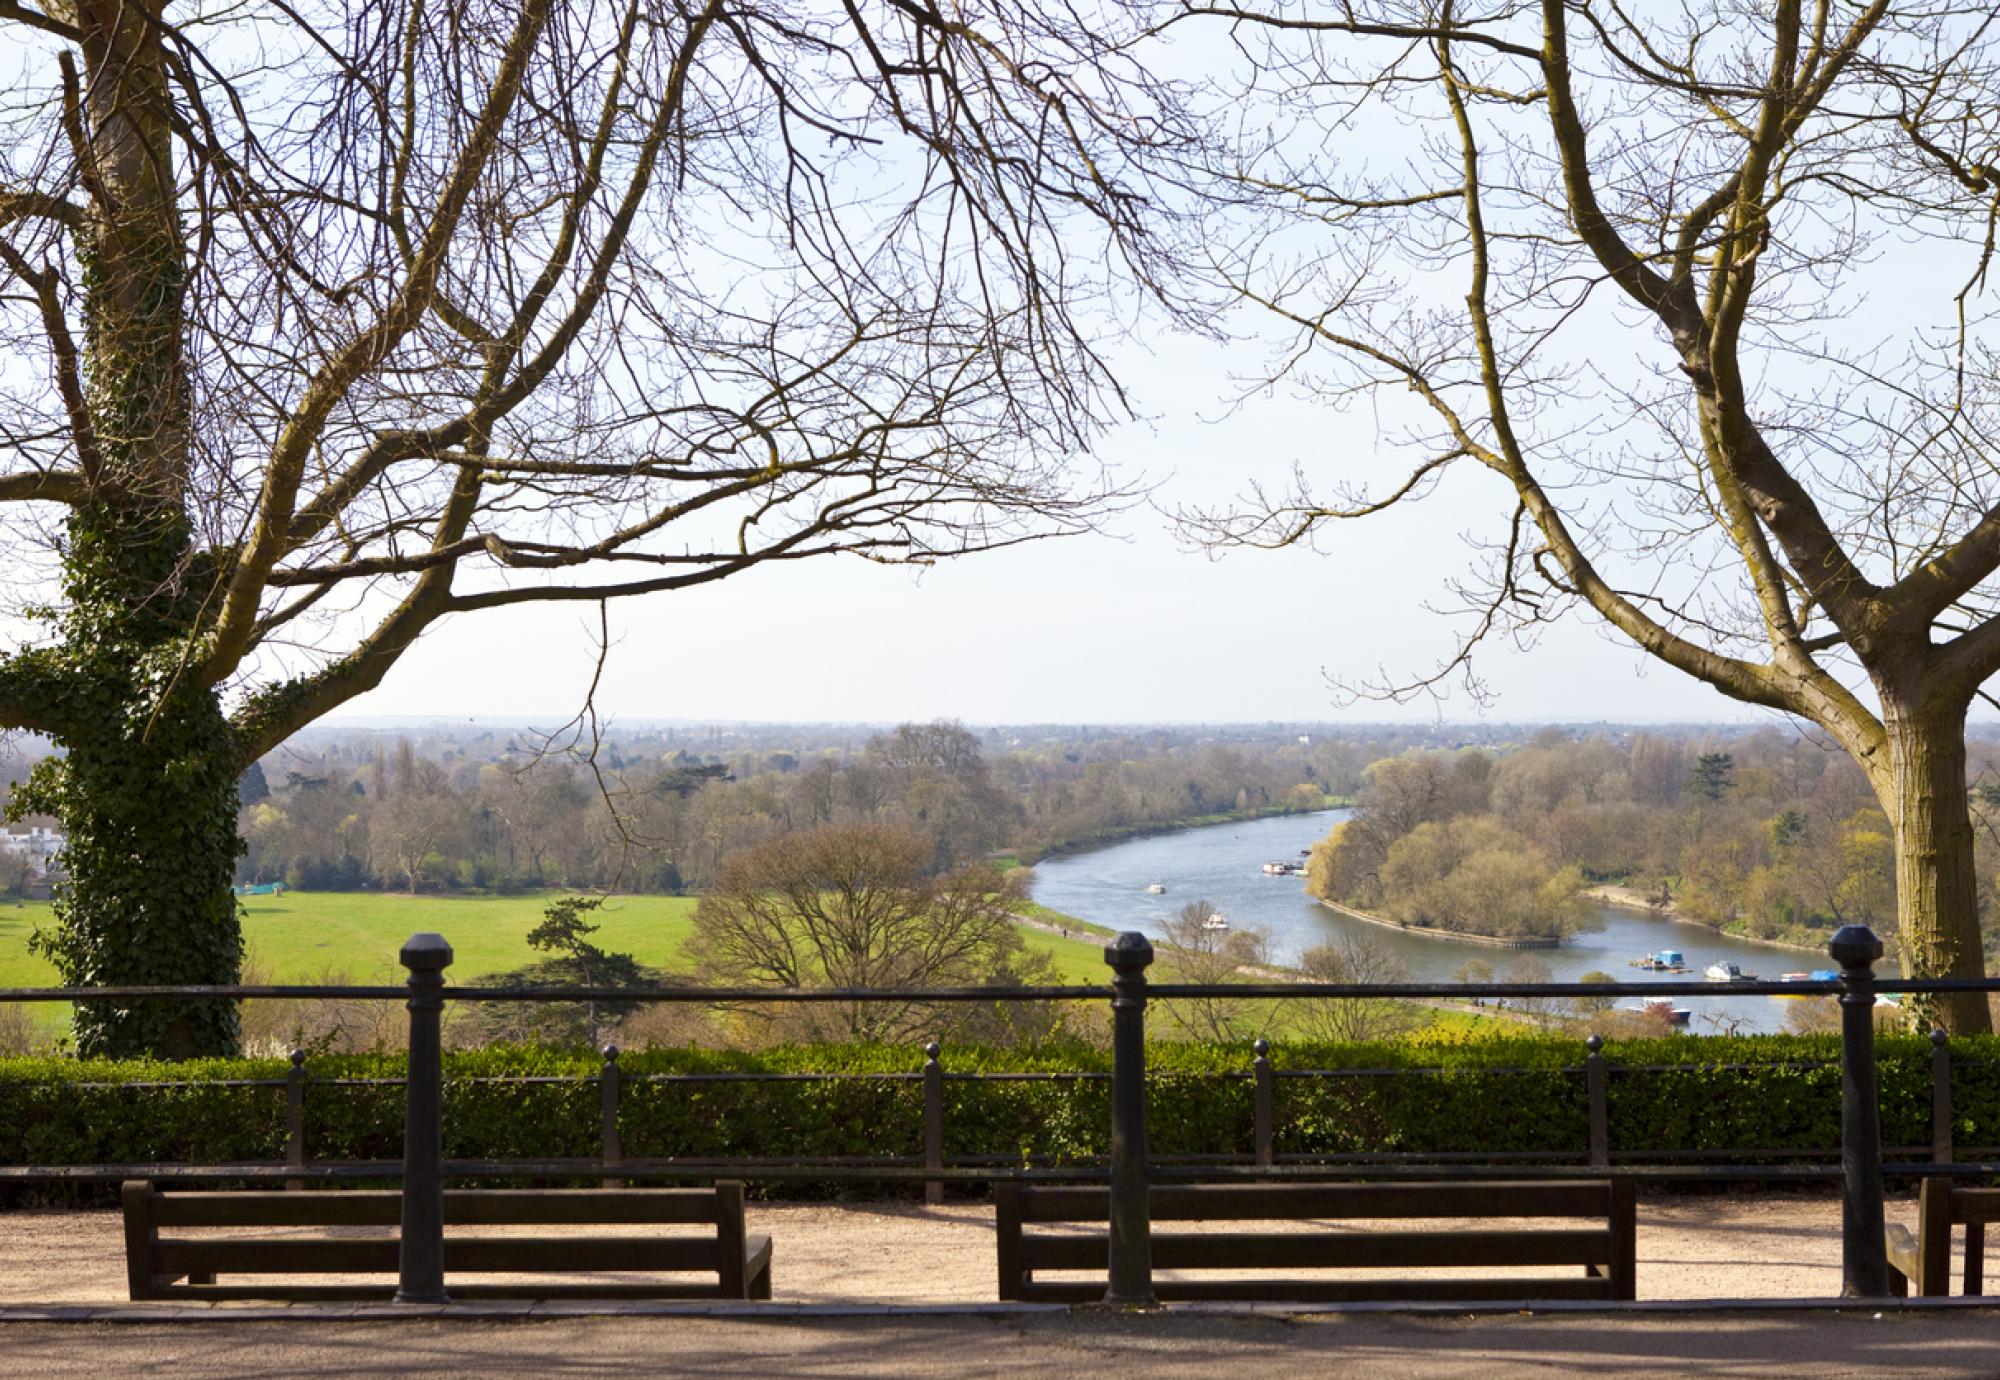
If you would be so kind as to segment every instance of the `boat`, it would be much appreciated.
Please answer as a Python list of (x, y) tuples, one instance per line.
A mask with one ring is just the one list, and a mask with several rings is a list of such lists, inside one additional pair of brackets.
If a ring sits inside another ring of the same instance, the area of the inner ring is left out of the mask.
[(1164, 894), (1166, 891), (1164, 884), (1156, 882), (1148, 885), (1145, 889), (1148, 894)]
[(1296, 865), (1287, 861), (1265, 862), (1262, 866), (1262, 871), (1267, 874), (1283, 876), (1296, 875), (1303, 870)]
[(1719, 961), (1708, 966), (1704, 971), (1704, 976), (1708, 981), (1732, 983), (1757, 981), (1756, 975), (1743, 972), (1736, 963), (1726, 961)]
[(1225, 916), (1218, 912), (1209, 915), (1202, 920), (1201, 929), (1212, 931), (1225, 930), (1229, 928), (1229, 922)]
[(1691, 1009), (1676, 1006), (1670, 997), (1645, 998), (1639, 1005), (1621, 1008), (1627, 1011), (1650, 1016), (1675, 1026), (1685, 1026), (1689, 1024), (1692, 1013)]
[(1640, 959), (1631, 960), (1631, 965), (1649, 971), (1678, 973), (1687, 971), (1683, 952), (1675, 950), (1664, 949), (1647, 955)]

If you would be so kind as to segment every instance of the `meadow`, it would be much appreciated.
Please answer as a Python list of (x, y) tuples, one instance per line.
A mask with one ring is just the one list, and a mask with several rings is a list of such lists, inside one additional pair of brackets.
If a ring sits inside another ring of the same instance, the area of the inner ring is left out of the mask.
[[(526, 965), (539, 957), (526, 943), (526, 935), (539, 921), (552, 893), (505, 896), (450, 897), (360, 892), (293, 892), (281, 897), (246, 897), (244, 925), (249, 966), (259, 981), (313, 983), (334, 974), (356, 982), (401, 981), (397, 952), (412, 932), (436, 931), (452, 944), (455, 957), (448, 975), (455, 982)], [(687, 972), (694, 966), (684, 947), (697, 900), (687, 897), (632, 895), (610, 897), (593, 918), (602, 926), (592, 940), (606, 950), (630, 953), (643, 964), (671, 972)], [(36, 925), (51, 919), (47, 903), (22, 903), (0, 907), (0, 986), (54, 986), (57, 977), (50, 963), (29, 951), (28, 940)], [(1068, 939), (1023, 926), (1021, 933), (1029, 949), (1052, 954), (1061, 982), (1099, 983), (1107, 980), (1101, 941)]]

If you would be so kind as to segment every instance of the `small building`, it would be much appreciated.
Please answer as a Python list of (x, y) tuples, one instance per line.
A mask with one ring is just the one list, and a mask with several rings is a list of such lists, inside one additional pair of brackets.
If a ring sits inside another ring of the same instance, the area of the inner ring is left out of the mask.
[(45, 873), (54, 859), (60, 854), (64, 843), (63, 836), (55, 830), (39, 825), (8, 825), (0, 834), (0, 851), (13, 858), (25, 857), (37, 873)]

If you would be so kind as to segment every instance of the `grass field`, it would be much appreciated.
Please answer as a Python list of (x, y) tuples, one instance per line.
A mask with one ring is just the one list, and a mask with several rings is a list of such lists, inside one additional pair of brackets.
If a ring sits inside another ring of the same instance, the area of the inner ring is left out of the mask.
[[(411, 933), (433, 930), (446, 936), (456, 955), (447, 976), (457, 983), (524, 965), (538, 956), (524, 942), (550, 899), (550, 894), (453, 898), (374, 893), (291, 893), (283, 897), (247, 897), (245, 927), (249, 959), (258, 981), (302, 983), (332, 978), (367, 984), (402, 981), (404, 974), (395, 956)], [(593, 938), (603, 949), (631, 953), (642, 963), (671, 972), (686, 972), (693, 965), (682, 944), (692, 929), (693, 897), (626, 896), (609, 899), (595, 917), (602, 927)], [(1068, 926), (1076, 937), (1067, 938), (1024, 926), (1020, 932), (1029, 949), (1051, 954), (1058, 982), (1097, 985), (1109, 981), (1102, 948), (1109, 931), (1030, 904), (1024, 913), (1044, 922)], [(27, 950), (33, 927), (50, 919), (47, 904), (0, 905), (0, 987), (52, 986), (57, 980), (52, 966)], [(1420, 1013), (1427, 1022), (1464, 1032), (1512, 1026), (1465, 1013), (1427, 1009)], [(67, 1006), (32, 1005), (36, 1026), (54, 1034), (67, 1026)], [(1293, 1030), (1291, 1015), (1273, 1011), (1267, 1036), (1280, 1039)]]
[[(266, 981), (307, 983), (335, 973), (357, 982), (401, 981), (403, 973), (395, 955), (413, 932), (437, 931), (453, 945), (455, 958), (448, 975), (456, 981), (524, 965), (537, 957), (524, 938), (540, 919), (549, 895), (457, 898), (390, 894), (293, 892), (282, 897), (246, 898), (245, 934), (250, 963)], [(682, 946), (691, 929), (694, 898), (626, 895), (609, 899), (593, 918), (602, 926), (593, 941), (607, 950), (631, 953), (642, 963), (669, 971), (686, 971), (692, 963)], [(57, 982), (53, 967), (27, 949), (33, 927), (50, 919), (47, 904), (0, 906), (0, 986), (47, 986)], [(1107, 980), (1101, 943), (1056, 936), (1025, 928), (1021, 932), (1028, 948), (1053, 954), (1062, 981), (1097, 983)]]

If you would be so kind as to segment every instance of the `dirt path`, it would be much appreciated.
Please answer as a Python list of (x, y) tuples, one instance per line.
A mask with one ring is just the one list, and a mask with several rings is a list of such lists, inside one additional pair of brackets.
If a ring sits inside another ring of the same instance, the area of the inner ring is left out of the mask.
[[(997, 1296), (991, 1208), (980, 1204), (919, 1205), (902, 1203), (827, 1205), (752, 1203), (749, 1227), (775, 1239), (775, 1299), (791, 1302), (885, 1304), (991, 1301)], [(1830, 1198), (1724, 1196), (1659, 1198), (1639, 1205), (1639, 1296), (1643, 1299), (1831, 1297), (1840, 1289), (1839, 1206)], [(23, 1211), (0, 1216), (8, 1249), (0, 1260), (0, 1303), (110, 1303), (126, 1298), (121, 1221), (115, 1212)], [(1914, 1220), (1910, 1204), (1891, 1206), (1891, 1220)], [(1367, 1223), (1340, 1226), (1365, 1231)]]

